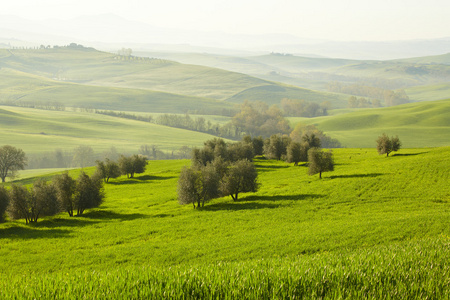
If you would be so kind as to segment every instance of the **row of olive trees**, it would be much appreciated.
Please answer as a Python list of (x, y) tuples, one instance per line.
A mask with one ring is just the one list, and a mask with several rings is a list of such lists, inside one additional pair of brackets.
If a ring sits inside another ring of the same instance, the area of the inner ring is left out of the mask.
[(134, 154), (136, 155), (128, 156), (121, 155), (118, 160), (118, 162), (116, 162), (107, 158), (103, 161), (97, 161), (96, 172), (97, 176), (103, 179), (107, 183), (110, 178), (116, 178), (122, 175), (127, 175), (127, 178), (133, 178), (135, 174), (144, 173), (147, 165), (147, 160), (145, 156)]
[(5, 221), (5, 211), (11, 219), (25, 219), (26, 224), (36, 222), (41, 217), (54, 215), (65, 210), (72, 218), (75, 212), (81, 216), (86, 209), (97, 207), (101, 204), (104, 198), (103, 184), (101, 178), (94, 175), (90, 177), (86, 173), (82, 172), (76, 180), (71, 177), (66, 173), (54, 177), (51, 183), (45, 181), (40, 179), (35, 181), (30, 189), (24, 186), (14, 184), (8, 190), (4, 187), (0, 185), (0, 221)]
[(244, 141), (232, 144), (227, 144), (221, 139), (215, 139), (207, 141), (202, 149), (194, 149), (192, 155), (191, 162), (191, 167), (184, 167), (181, 172), (178, 183), (178, 199), (180, 204), (193, 204), (194, 208), (204, 206), (206, 201), (223, 196), (231, 196), (234, 201), (237, 201), (240, 193), (251, 192), (256, 192), (259, 186), (257, 179), (257, 172), (255, 167), (252, 162), (254, 156), (253, 145)]

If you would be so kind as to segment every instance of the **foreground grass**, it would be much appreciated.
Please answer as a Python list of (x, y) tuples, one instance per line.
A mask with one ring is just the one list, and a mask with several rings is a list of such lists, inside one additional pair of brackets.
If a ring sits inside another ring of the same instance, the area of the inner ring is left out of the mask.
[(298, 298), (311, 299), (347, 298), (410, 299), (414, 298), (443, 299), (450, 296), (449, 268), (448, 255), (441, 250), (448, 249), (450, 242), (448, 236), (436, 240), (430, 239), (354, 251), (345, 251), (287, 258), (274, 258), (234, 262), (220, 262), (208, 264), (188, 265), (179, 265), (171, 267), (156, 267), (148, 266), (125, 268), (116, 268), (112, 270), (61, 272), (40, 277), (15, 277), (6, 280), (9, 284), (3, 291), (3, 298), (27, 298), (32, 299), (47, 298), (69, 299), (82, 297), (92, 299), (144, 298), (161, 299), (288, 299)]
[(448, 188), (450, 163), (450, 147), (431, 149), (405, 149), (391, 157), (378, 156), (374, 149), (335, 149), (336, 171), (324, 174), (324, 180), (307, 176), (305, 166), (293, 167), (283, 162), (256, 160), (262, 188), (257, 193), (243, 195), (237, 203), (228, 198), (216, 199), (198, 211), (189, 206), (179, 206), (176, 200), (176, 183), (180, 169), (190, 161), (150, 162), (147, 173), (134, 179), (120, 178), (105, 186), (107, 195), (104, 205), (79, 217), (70, 218), (64, 214), (42, 220), (32, 226), (27, 226), (21, 221), (0, 224), (0, 287), (4, 298), (143, 298), (295, 298), (428, 298), (449, 298), (450, 196)]

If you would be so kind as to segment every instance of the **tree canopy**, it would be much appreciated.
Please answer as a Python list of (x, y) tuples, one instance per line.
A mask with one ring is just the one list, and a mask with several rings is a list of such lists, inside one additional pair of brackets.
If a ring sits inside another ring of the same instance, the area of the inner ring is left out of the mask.
[(322, 172), (333, 171), (334, 169), (334, 164), (331, 151), (327, 152), (326, 151), (322, 151), (318, 148), (311, 148), (308, 152), (308, 168), (309, 166), (308, 174), (313, 175), (319, 173), (319, 178), (322, 179)]
[(386, 154), (388, 157), (390, 153), (394, 151), (398, 151), (401, 147), (401, 143), (398, 137), (399, 136), (389, 138), (384, 132), (376, 141), (377, 145), (377, 150), (380, 155)]
[(14, 177), (18, 170), (23, 170), (27, 164), (27, 160), (25, 154), (22, 149), (19, 149), (9, 145), (4, 146), (0, 147), (0, 178), (2, 179), (2, 183), (6, 181), (6, 177)]

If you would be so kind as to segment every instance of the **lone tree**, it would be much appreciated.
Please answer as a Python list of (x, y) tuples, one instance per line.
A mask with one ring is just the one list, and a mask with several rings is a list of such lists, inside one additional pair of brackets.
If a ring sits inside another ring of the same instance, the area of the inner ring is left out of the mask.
[(311, 148), (308, 152), (308, 165), (309, 169), (307, 174), (312, 175), (319, 173), (319, 178), (322, 179), (321, 174), (323, 173), (321, 172), (333, 171), (334, 169), (334, 164), (331, 151), (327, 152), (321, 150), (317, 148)]
[(390, 153), (394, 151), (398, 151), (401, 147), (401, 143), (398, 137), (399, 136), (389, 138), (384, 132), (376, 141), (377, 143), (377, 150), (380, 155), (385, 154), (386, 154), (386, 158)]
[(8, 191), (2, 186), (0, 186), (0, 222), (6, 221), (5, 220), (5, 213), (9, 203), (9, 198)]
[(6, 146), (0, 147), (0, 177), (3, 183), (4, 181), (5, 183), (6, 177), (14, 177), (18, 170), (23, 170), (27, 162), (24, 151), (9, 145), (4, 145)]
[(250, 192), (257, 192), (259, 185), (257, 181), (257, 172), (255, 167), (250, 161), (246, 160), (241, 160), (234, 163), (230, 166), (222, 180), (221, 185), (221, 190), (224, 195), (230, 195), (234, 201), (237, 201), (239, 193)]

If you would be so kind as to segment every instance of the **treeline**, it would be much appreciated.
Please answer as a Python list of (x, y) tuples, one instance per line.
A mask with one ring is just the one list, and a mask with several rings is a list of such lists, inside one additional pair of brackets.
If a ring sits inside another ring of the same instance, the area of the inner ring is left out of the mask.
[(123, 112), (118, 112), (107, 110), (95, 110), (95, 113), (98, 114), (106, 115), (116, 117), (128, 119), (141, 121), (148, 122), (153, 122), (153, 117), (150, 115), (145, 116), (132, 114)]
[[(372, 99), (376, 99), (380, 101), (384, 101), (385, 106), (393, 106), (408, 103), (409, 99), (404, 90), (401, 89), (396, 91), (384, 89), (382, 88), (364, 85), (358, 83), (346, 85), (339, 82), (330, 82), (327, 87), (328, 91), (333, 92), (348, 94), (357, 96), (368, 97)], [(351, 103), (349, 99), (349, 107), (359, 107), (360, 103), (356, 103), (353, 98)]]
[(162, 114), (153, 119), (153, 116), (142, 116), (129, 113), (109, 111), (95, 110), (95, 113), (100, 114), (123, 118), (135, 120), (157, 124), (177, 128), (206, 133), (230, 139), (240, 138), (240, 132), (231, 124), (226, 124), (222, 125), (218, 123), (213, 124), (212, 122), (202, 117), (192, 117), (188, 114), (181, 115), (175, 114)]
[[(116, 147), (112, 146), (109, 149), (102, 152), (94, 152), (92, 147), (86, 145), (82, 145), (75, 148), (71, 151), (64, 151), (60, 149), (45, 153), (28, 155), (26, 168), (29, 169), (56, 168), (70, 168), (94, 166), (97, 160), (103, 160), (107, 159), (117, 161), (121, 156)], [(143, 144), (135, 153), (139, 154), (146, 157), (146, 159), (158, 160), (163, 159), (184, 159), (189, 157), (192, 148), (188, 146), (183, 146), (177, 149), (164, 152), (156, 145)]]
[(6, 100), (0, 102), (0, 105), (18, 107), (22, 107), (38, 109), (47, 110), (61, 111), (65, 111), (66, 107), (63, 103), (55, 101), (51, 101), (45, 102), (16, 100), (16, 101), (9, 100), (4, 101)]
[(222, 125), (218, 123), (214, 124), (210, 121), (202, 117), (196, 117), (194, 118), (187, 114), (183, 115), (169, 114), (165, 114), (157, 117), (154, 123), (161, 125), (178, 128), (201, 132), (232, 139), (240, 137), (240, 132), (233, 125), (229, 123)]
[(282, 99), (280, 105), (283, 111), (285, 116), (296, 117), (305, 117), (309, 118), (328, 115), (328, 111), (331, 107), (331, 102), (327, 101), (322, 102), (320, 105), (315, 102), (311, 102), (304, 100)]

